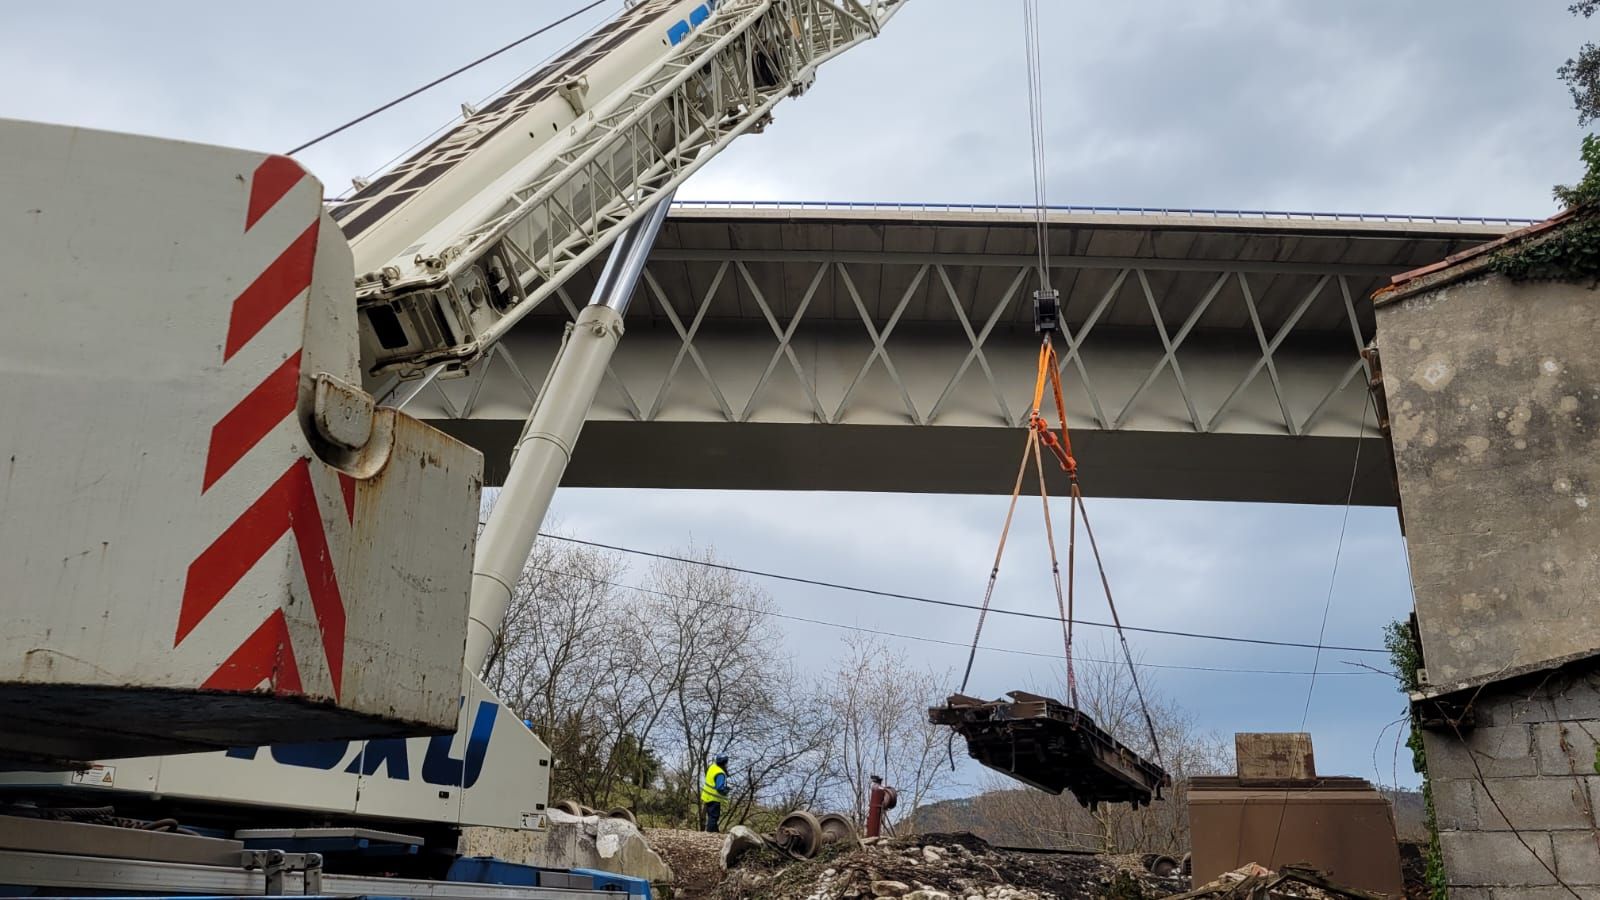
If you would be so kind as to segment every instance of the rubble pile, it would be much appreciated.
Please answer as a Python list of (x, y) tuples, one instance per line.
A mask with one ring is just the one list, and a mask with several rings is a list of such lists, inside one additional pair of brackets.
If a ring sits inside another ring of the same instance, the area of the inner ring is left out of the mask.
[(1287, 898), (1312, 898), (1316, 900), (1379, 900), (1380, 895), (1338, 886), (1315, 870), (1293, 866), (1286, 866), (1276, 872), (1258, 865), (1251, 864), (1222, 875), (1214, 881), (1171, 900), (1283, 900)]
[(1070, 853), (1027, 853), (998, 849), (971, 834), (926, 834), (903, 838), (863, 840), (861, 848), (827, 848), (813, 860), (795, 861), (773, 847), (744, 854), (711, 896), (716, 900), (989, 900), (1071, 900), (1110, 897), (1138, 900), (1172, 896), (1187, 887), (1181, 879), (1159, 878), (1139, 869), (1090, 854)]
[(719, 863), (719, 856), (725, 839), (721, 834), (682, 830), (653, 828), (646, 830), (645, 835), (652, 848), (663, 858), (672, 871), (671, 886), (674, 896), (681, 898), (703, 897), (711, 893), (723, 880), (725, 873)]

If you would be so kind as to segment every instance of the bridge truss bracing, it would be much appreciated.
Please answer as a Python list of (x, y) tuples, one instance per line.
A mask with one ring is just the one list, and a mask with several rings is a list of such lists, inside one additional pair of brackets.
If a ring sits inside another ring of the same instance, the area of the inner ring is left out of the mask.
[[(1032, 241), (1025, 214), (999, 212), (778, 209), (678, 211), (662, 234), (566, 482), (581, 485), (716, 488), (1006, 492), (1031, 392), (1037, 340), (1031, 329)], [(1376, 504), (1393, 502), (1386, 450), (1366, 401), (1367, 365), (1361, 354), (1374, 333), (1368, 294), (1392, 274), (1444, 256), (1507, 230), (1491, 224), (1234, 219), (1114, 214), (1064, 214), (1051, 218), (1053, 282), (1063, 293), (1065, 331), (1058, 344), (1076, 444), (1088, 492), (1112, 496), (1343, 503), (1359, 443), (1363, 447), (1355, 499)], [(396, 393), (407, 409), (485, 449), (492, 483), (553, 358), (561, 328), (586, 300), (592, 271), (566, 285), (464, 378), (403, 383)]]

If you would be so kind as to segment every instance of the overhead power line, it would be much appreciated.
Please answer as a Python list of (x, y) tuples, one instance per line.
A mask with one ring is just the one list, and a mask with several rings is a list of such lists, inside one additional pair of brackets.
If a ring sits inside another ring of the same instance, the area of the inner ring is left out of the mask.
[(595, 0), (560, 18), (399, 97), (375, 108), (286, 152), (291, 156), (342, 132), (500, 55), (573, 19), (610, 1), (608, 0)]
[[(685, 563), (758, 577), (828, 589), (980, 612), (978, 604), (932, 598), (758, 570), (705, 560), (701, 560), (541, 532), (541, 538), (671, 562)], [(1281, 647), (1366, 653), (1387, 654), (1385, 649), (1308, 643), (1241, 636), (1124, 625), (1123, 630), (1185, 638)], [(992, 607), (990, 613), (1061, 623), (1061, 616)], [(1074, 618), (1074, 624), (1103, 628), (1114, 628), (1112, 624)]]
[[(579, 579), (600, 585), (720, 608), (768, 615), (782, 619), (861, 633), (966, 649), (965, 643), (830, 621), (702, 598), (693, 598), (656, 589), (613, 581), (585, 573), (571, 572), (543, 566), (532, 566), (534, 570), (548, 574)], [(1137, 667), (1144, 668), (1238, 674), (1285, 676), (1308, 676), (1314, 674), (1308, 670), (1278, 670), (1136, 662)], [(1012, 648), (980, 645), (978, 649), (997, 654), (1058, 659), (1058, 654)], [(1386, 675), (1390, 673), (1375, 669), (1370, 671), (1322, 672), (1323, 676), (1340, 675)], [(1121, 665), (1118, 661), (1083, 656), (1084, 661), (1100, 664)]]

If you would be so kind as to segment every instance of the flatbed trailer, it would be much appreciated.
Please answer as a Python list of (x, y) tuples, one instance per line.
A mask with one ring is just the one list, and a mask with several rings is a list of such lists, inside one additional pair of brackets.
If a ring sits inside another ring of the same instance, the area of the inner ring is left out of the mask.
[(1112, 737), (1083, 712), (1050, 698), (1020, 691), (1008, 692), (1009, 700), (985, 701), (958, 694), (949, 697), (945, 705), (929, 709), (930, 723), (949, 726), (967, 741), (970, 756), (982, 764), (1028, 785), (1055, 794), (1068, 790), (1084, 805), (1092, 809), (1105, 802), (1128, 802), (1137, 807), (1147, 805), (1171, 782), (1166, 772)]

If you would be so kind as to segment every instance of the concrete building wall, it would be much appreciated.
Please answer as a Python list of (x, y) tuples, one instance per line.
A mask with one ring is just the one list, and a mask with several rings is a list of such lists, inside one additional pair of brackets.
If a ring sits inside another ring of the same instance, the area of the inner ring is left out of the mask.
[(1378, 299), (1377, 332), (1428, 682), (1437, 687), (1591, 651), (1600, 646), (1600, 389), (1600, 295), (1587, 287), (1547, 282), (1517, 285), (1496, 274)]
[(1453, 900), (1536, 900), (1559, 897), (1600, 898), (1600, 831), (1595, 810), (1600, 798), (1600, 776), (1596, 770), (1596, 738), (1600, 736), (1600, 672), (1584, 676), (1564, 675), (1520, 689), (1487, 688), (1473, 703), (1477, 726), (1458, 735), (1453, 729), (1425, 732), (1424, 737), (1441, 846)]
[(1442, 704), (1423, 700), (1424, 742), (1450, 896), (1459, 900), (1600, 898), (1600, 832), (1594, 810), (1600, 794), (1595, 741), (1600, 732), (1600, 497), (1600, 295), (1586, 287), (1552, 282), (1516, 284), (1488, 272), (1484, 255), (1412, 281), (1376, 298), (1378, 343), (1423, 653), (1425, 695), (1448, 695)]

